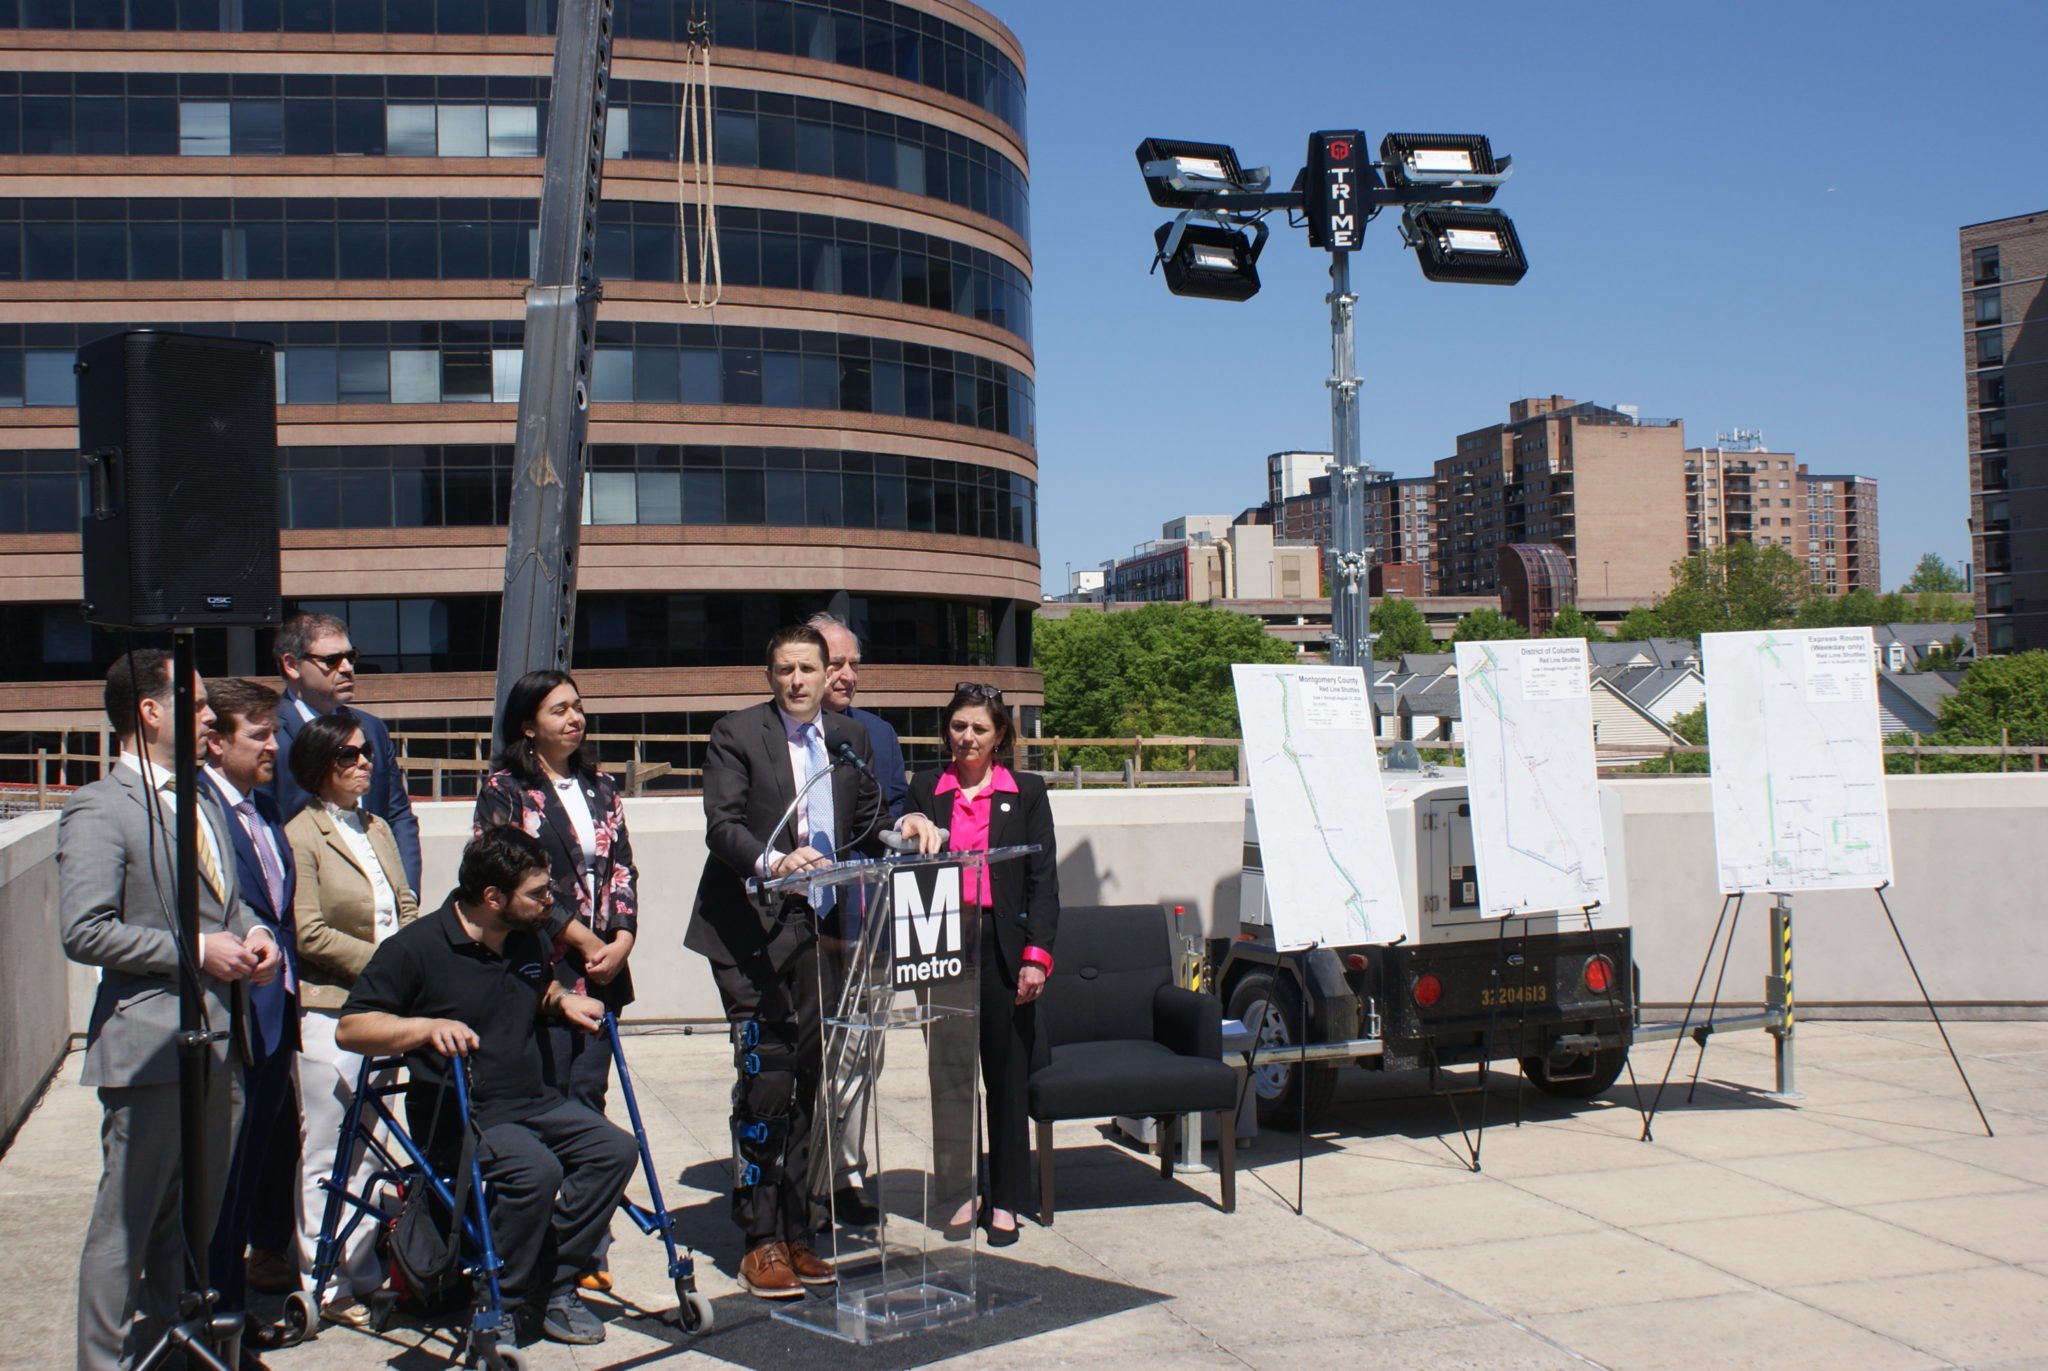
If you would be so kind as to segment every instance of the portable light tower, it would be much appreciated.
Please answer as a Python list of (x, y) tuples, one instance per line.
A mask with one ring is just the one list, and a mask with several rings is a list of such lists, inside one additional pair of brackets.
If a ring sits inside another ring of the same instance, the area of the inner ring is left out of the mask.
[(1244, 301), (1261, 289), (1255, 265), (1269, 235), (1265, 219), (1275, 209), (1299, 216), (1311, 246), (1330, 252), (1331, 307), (1332, 543), (1326, 563), (1332, 601), (1331, 662), (1372, 670), (1368, 585), (1370, 554), (1364, 535), (1364, 488), (1355, 368), (1355, 295), (1351, 289), (1349, 261), (1371, 219), (1386, 205), (1402, 206), (1402, 244), (1413, 249), (1424, 275), (1431, 281), (1512, 285), (1526, 273), (1527, 261), (1513, 224), (1503, 212), (1485, 207), (1511, 172), (1511, 157), (1494, 154), (1487, 136), (1390, 133), (1381, 140), (1378, 162), (1367, 159), (1361, 130), (1324, 130), (1309, 135), (1305, 165), (1287, 192), (1272, 192), (1269, 168), (1246, 169), (1232, 146), (1148, 137), (1135, 152), (1152, 201), (1181, 212), (1155, 232), (1154, 270), (1163, 268), (1169, 291), (1181, 295)]

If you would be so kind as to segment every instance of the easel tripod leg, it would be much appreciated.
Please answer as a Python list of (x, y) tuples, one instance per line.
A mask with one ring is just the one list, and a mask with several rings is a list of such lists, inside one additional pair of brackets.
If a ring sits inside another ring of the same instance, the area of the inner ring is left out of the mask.
[(1739, 909), (1742, 896), (1740, 892), (1725, 896), (1704, 957), (1662, 1077), (1643, 1116), (1643, 1129), (1639, 1140), (1652, 1141), (1652, 1120), (1661, 1103), (1661, 1097), (1668, 1082), (1698, 1002), (1698, 998), (1731, 907)]
[(1873, 891), (1881, 906), (1926, 1007), (1958, 1072), (1987, 1136), (1995, 1136), (1987, 1117), (1922, 979), (1881, 886)]
[(1698, 1034), (1699, 1050), (1687, 1096), (1687, 1104), (1692, 1103), (1695, 1097), (1708, 1040), (1717, 1016), (1719, 999), (1723, 986), (1728, 963), (1739, 928), (1742, 901), (1738, 898), (1726, 940), (1723, 944), (1721, 961), (1705, 1022)]

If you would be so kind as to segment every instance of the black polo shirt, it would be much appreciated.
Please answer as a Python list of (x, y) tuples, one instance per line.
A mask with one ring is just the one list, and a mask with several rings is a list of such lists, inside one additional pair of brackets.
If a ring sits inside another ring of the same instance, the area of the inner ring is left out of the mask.
[[(550, 974), (548, 945), (537, 932), (512, 932), (497, 953), (465, 932), (452, 896), (434, 915), (416, 920), (380, 944), (352, 989), (342, 1013), (381, 1012), (403, 1017), (442, 1018), (462, 1022), (477, 1034), (482, 1045), (469, 1056), (472, 1117), (482, 1128), (527, 1118), (559, 1103), (562, 1097), (544, 1078), (539, 1017)], [(430, 1123), (432, 1106), (447, 1078), (447, 1060), (428, 1048), (409, 1053), (408, 1112), (416, 1131)], [(445, 1094), (447, 1111), (455, 1107), (451, 1086)]]

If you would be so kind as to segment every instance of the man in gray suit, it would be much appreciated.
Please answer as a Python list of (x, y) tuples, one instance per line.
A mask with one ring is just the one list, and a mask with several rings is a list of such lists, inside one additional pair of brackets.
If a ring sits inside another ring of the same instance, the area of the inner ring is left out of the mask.
[[(177, 1316), (177, 1297), (186, 1284), (180, 1204), (178, 1051), (180, 950), (176, 919), (175, 813), (179, 803), (199, 803), (199, 947), (188, 952), (199, 973), (208, 1029), (232, 1028), (239, 982), (268, 983), (280, 969), (280, 949), (238, 897), (235, 860), (223, 817), (209, 795), (176, 795), (171, 657), (158, 649), (138, 649), (113, 663), (103, 700), (122, 752), (108, 775), (74, 794), (61, 815), (58, 848), (62, 942), (70, 959), (102, 969), (89, 1024), (83, 1084), (98, 1087), (102, 1106), (103, 1168), (79, 1269), (78, 1364), (80, 1371), (113, 1371), (133, 1365)], [(228, 1066), (229, 1042), (216, 1042), (209, 1051), (204, 1129), (208, 1150), (202, 1175), (181, 1178), (202, 1187), (202, 1205), (217, 1208), (231, 1156), (238, 1077)], [(194, 682), (201, 740), (211, 720), (202, 683)]]

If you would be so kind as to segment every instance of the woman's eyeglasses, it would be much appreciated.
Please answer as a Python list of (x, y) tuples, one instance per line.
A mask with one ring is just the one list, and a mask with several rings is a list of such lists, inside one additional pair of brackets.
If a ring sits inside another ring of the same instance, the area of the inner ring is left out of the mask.
[(954, 688), (956, 695), (963, 695), (1001, 704), (1004, 693), (998, 688), (984, 683), (968, 682), (958, 682)]
[(333, 764), (335, 768), (340, 769), (354, 767), (369, 759), (369, 752), (366, 747), (354, 745), (344, 745), (337, 750)]

